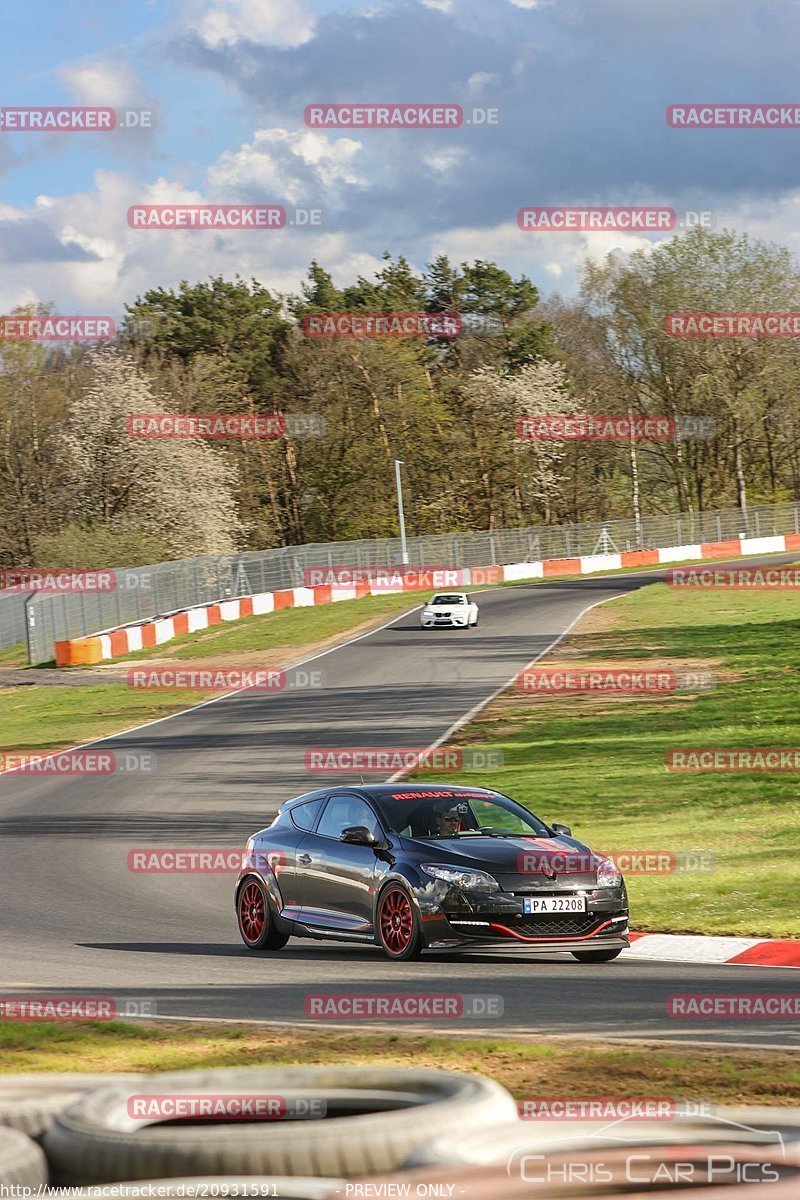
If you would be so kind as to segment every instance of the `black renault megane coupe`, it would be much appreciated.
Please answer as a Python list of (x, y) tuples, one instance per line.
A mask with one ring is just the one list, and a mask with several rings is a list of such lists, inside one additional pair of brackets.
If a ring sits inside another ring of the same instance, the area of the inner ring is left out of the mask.
[(571, 953), (582, 962), (610, 962), (628, 945), (628, 905), (624, 879), (613, 861), (593, 852), (561, 824), (548, 825), (521, 804), (496, 791), (468, 786), (387, 783), (372, 785), (345, 785), (309, 792), (283, 804), (271, 825), (248, 840), (236, 884), (235, 901), (240, 936), (252, 951), (277, 951), (293, 936), (377, 943), (392, 960), (417, 958), (425, 948), (527, 946), (539, 953)]

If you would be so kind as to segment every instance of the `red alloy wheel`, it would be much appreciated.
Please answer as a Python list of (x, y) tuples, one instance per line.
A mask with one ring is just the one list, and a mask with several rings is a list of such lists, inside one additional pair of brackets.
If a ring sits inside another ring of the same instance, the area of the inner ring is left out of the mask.
[(239, 897), (238, 912), (240, 930), (244, 941), (249, 944), (255, 944), (263, 935), (266, 923), (265, 900), (261, 887), (255, 881), (249, 881), (242, 889)]
[(409, 946), (413, 933), (414, 924), (411, 904), (405, 892), (398, 888), (392, 888), (384, 896), (381, 901), (379, 920), (381, 936), (385, 947), (392, 955), (402, 954)]

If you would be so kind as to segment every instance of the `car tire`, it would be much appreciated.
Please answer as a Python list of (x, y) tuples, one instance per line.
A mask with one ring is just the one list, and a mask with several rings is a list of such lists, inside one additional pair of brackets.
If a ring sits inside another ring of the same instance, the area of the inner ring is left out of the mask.
[(69, 1073), (59, 1074), (33, 1073), (29, 1075), (0, 1076), (0, 1126), (16, 1129), (33, 1138), (38, 1138), (51, 1124), (57, 1113), (91, 1090), (116, 1084), (135, 1084), (141, 1076), (134, 1074), (110, 1074)]
[(394, 1170), (429, 1137), (452, 1138), (458, 1133), (516, 1119), (516, 1103), (507, 1091), (490, 1078), (445, 1071), (332, 1065), (317, 1067), (265, 1068), (230, 1068), (157, 1074), (144, 1077), (136, 1089), (144, 1096), (260, 1095), (318, 1099), (324, 1103), (325, 1119), (219, 1123), (159, 1124), (132, 1121), (128, 1114), (131, 1087), (121, 1086), (91, 1092), (59, 1114), (43, 1140), (54, 1181), (62, 1186), (181, 1176), (227, 1174), (351, 1178)]
[(376, 936), (385, 956), (395, 961), (407, 961), (420, 958), (423, 947), (421, 924), (416, 908), (407, 891), (402, 885), (391, 883), (379, 895), (376, 908)]
[(0, 1127), (0, 1183), (4, 1189), (11, 1186), (38, 1188), (48, 1184), (48, 1173), (45, 1155), (37, 1144), (25, 1134), (15, 1129)]
[(622, 952), (622, 948), (615, 949), (584, 951), (575, 951), (571, 952), (578, 961), (586, 963), (603, 963), (612, 961), (618, 957)]
[(283, 933), (276, 928), (270, 900), (262, 882), (256, 876), (247, 876), (242, 882), (238, 891), (236, 904), (237, 920), (240, 936), (249, 951), (277, 951), (283, 948), (289, 940), (289, 935)]

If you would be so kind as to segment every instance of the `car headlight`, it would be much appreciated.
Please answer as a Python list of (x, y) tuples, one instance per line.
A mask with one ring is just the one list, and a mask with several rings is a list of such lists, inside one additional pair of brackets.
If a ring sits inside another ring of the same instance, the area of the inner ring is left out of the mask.
[(421, 870), (433, 877), (468, 890), (493, 891), (500, 891), (500, 885), (492, 876), (485, 872), (469, 869), (436, 864), (422, 864)]
[(623, 879), (622, 874), (616, 864), (610, 858), (605, 858), (599, 864), (597, 868), (597, 887), (617, 887), (621, 886)]

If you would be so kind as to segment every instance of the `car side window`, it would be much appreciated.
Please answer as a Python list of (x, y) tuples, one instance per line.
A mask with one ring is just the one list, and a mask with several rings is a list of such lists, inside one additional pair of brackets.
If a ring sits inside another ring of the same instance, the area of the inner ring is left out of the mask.
[(344, 829), (355, 826), (364, 826), (377, 837), (382, 833), (377, 818), (368, 804), (360, 797), (345, 793), (330, 796), (316, 832), (319, 835), (339, 839)]
[(324, 800), (324, 797), (319, 797), (296, 806), (291, 811), (291, 818), (296, 827), (305, 831), (312, 831)]

